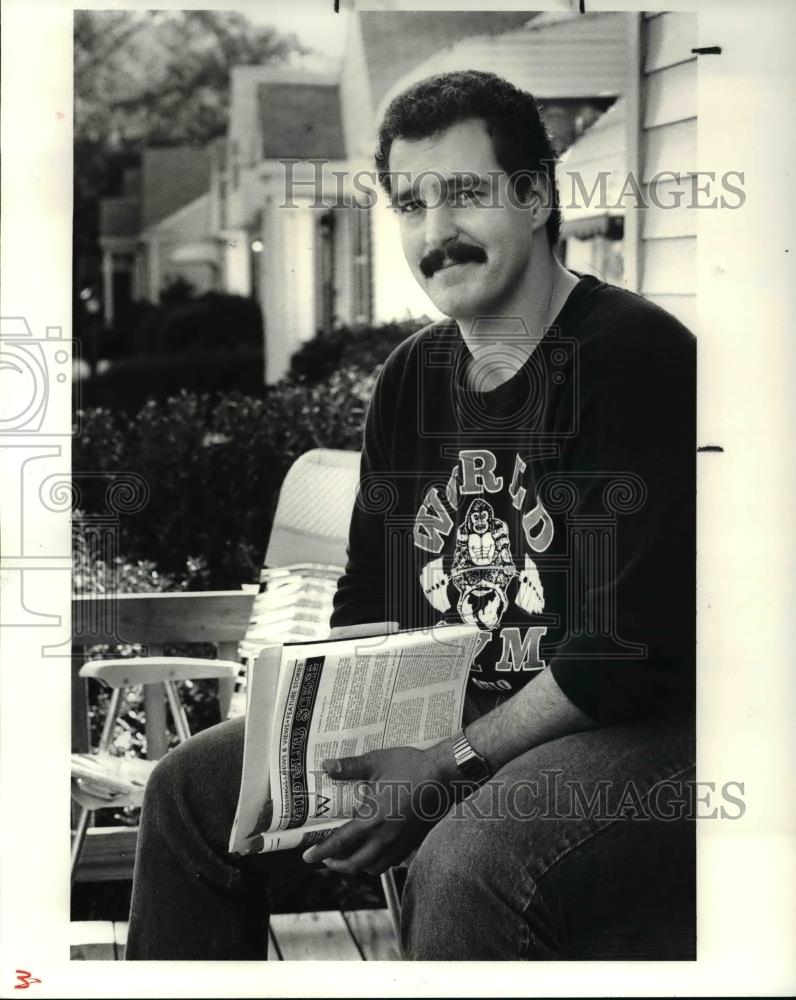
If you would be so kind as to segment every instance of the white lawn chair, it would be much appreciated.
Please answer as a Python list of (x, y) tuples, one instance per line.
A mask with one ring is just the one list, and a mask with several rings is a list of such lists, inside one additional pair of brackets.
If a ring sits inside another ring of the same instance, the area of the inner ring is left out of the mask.
[[(316, 448), (293, 462), (282, 485), (260, 581), (260, 588), (252, 609), (252, 620), (239, 649), (240, 658), (246, 662), (257, 656), (262, 646), (269, 642), (293, 642), (327, 637), (336, 586), (345, 566), (349, 528), (359, 481), (359, 453)], [(392, 871), (380, 876), (387, 905), (398, 939), (400, 902)], [(229, 714), (240, 714), (245, 711), (245, 676), (240, 674)], [(379, 622), (378, 632), (398, 626)], [(356, 627), (351, 634), (363, 634), (368, 628)]]
[(147, 780), (157, 761), (115, 756), (110, 751), (114, 728), (121, 704), (123, 691), (133, 685), (163, 684), (179, 741), (184, 741), (191, 735), (186, 714), (177, 687), (178, 681), (214, 678), (234, 680), (239, 666), (236, 662), (193, 658), (156, 656), (113, 660), (97, 660), (86, 663), (78, 672), (82, 678), (94, 678), (112, 689), (106, 717), (96, 753), (72, 754), (71, 763), (72, 796), (79, 808), (71, 854), (71, 875), (74, 879), (86, 838), (91, 814), (98, 809), (140, 806)]
[[(237, 651), (243, 661), (250, 659), (267, 643), (323, 638), (329, 634), (329, 623), (336, 584), (344, 569), (350, 521), (358, 487), (359, 453), (316, 448), (299, 457), (290, 467), (281, 487), (258, 592), (252, 607), (251, 620)], [(245, 712), (245, 677), (239, 662), (161, 656), (89, 662), (80, 669), (80, 677), (97, 679), (113, 689), (97, 753), (72, 755), (72, 793), (80, 808), (72, 849), (72, 877), (77, 867), (93, 810), (141, 804), (146, 781), (156, 762), (119, 758), (109, 752), (123, 689), (133, 684), (163, 684), (180, 742), (190, 736), (187, 719), (175, 683), (180, 680), (215, 677), (238, 682), (229, 715)], [(398, 933), (399, 901), (392, 872), (381, 877), (391, 919)]]

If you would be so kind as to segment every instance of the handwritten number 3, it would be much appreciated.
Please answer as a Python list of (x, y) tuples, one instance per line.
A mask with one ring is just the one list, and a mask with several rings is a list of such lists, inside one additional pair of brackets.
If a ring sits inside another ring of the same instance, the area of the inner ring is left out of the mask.
[(16, 974), (19, 981), (14, 987), (14, 989), (26, 989), (33, 984), (41, 983), (41, 980), (32, 976), (30, 972), (17, 969)]

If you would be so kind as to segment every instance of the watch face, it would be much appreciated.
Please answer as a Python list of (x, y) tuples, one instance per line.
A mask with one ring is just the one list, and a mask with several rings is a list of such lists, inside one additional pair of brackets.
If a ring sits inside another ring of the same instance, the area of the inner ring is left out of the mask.
[(481, 757), (475, 754), (470, 757), (459, 764), (459, 769), (465, 778), (479, 783), (485, 781), (491, 776), (488, 767)]

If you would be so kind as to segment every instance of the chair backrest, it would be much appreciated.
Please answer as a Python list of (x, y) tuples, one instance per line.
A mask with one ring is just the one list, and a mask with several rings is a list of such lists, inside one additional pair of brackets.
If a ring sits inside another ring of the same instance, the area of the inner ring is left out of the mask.
[(300, 456), (288, 470), (281, 488), (264, 564), (270, 568), (302, 563), (313, 563), (344, 568), (350, 523), (358, 486), (360, 457), (358, 452), (327, 449), (313, 449)]

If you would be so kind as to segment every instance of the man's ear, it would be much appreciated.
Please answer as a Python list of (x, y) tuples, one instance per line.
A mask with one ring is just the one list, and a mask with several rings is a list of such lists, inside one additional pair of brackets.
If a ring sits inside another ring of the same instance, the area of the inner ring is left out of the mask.
[(532, 230), (536, 230), (545, 226), (552, 210), (552, 201), (550, 184), (545, 174), (537, 171), (532, 178), (528, 178), (527, 188), (521, 197), (514, 196), (518, 200), (514, 203), (520, 205), (529, 212)]
[(552, 209), (552, 201), (550, 185), (546, 175), (540, 173), (529, 187), (526, 197), (526, 201), (531, 215), (531, 228), (535, 231), (545, 226), (550, 216)]

